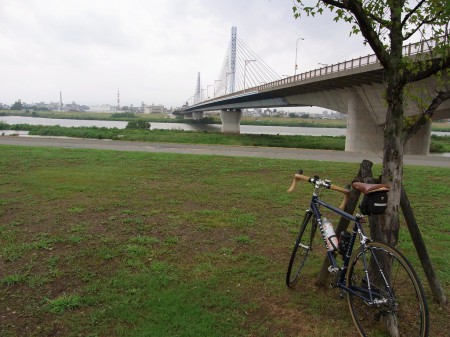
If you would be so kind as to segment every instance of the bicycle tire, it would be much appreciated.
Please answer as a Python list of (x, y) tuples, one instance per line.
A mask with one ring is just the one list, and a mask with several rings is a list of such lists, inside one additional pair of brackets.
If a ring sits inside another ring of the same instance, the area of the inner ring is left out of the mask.
[[(299, 275), (304, 266), (309, 253), (311, 251), (311, 247), (316, 227), (314, 219), (311, 212), (307, 212), (304, 217), (299, 233), (292, 252), (287, 271), (286, 278), (286, 285), (289, 287), (293, 287), (297, 283)], [(311, 231), (307, 232), (308, 224), (311, 223)]]
[[(396, 249), (383, 243), (371, 242), (355, 251), (350, 260), (347, 278), (347, 287), (357, 294), (348, 293), (347, 298), (352, 318), (361, 336), (366, 337), (384, 336), (427, 337), (429, 333), (429, 317), (427, 304), (423, 289), (415, 271), (407, 259)], [(355, 294), (366, 296), (365, 300)], [(372, 300), (366, 299), (372, 295)], [(390, 270), (390, 274), (386, 271)]]

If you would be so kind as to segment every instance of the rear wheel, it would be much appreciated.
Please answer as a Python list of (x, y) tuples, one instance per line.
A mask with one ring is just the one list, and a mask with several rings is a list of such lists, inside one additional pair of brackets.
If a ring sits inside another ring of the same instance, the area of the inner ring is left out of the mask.
[(429, 324), (428, 309), (423, 289), (413, 268), (403, 255), (392, 247), (381, 243), (372, 242), (360, 247), (352, 256), (349, 265), (347, 280), (347, 285), (354, 293), (348, 292), (348, 302), (353, 320), (361, 336), (374, 337), (424, 337), (428, 336)]
[(307, 212), (304, 218), (296, 241), (292, 252), (287, 272), (286, 279), (286, 284), (289, 288), (295, 285), (298, 280), (299, 275), (304, 266), (311, 248), (314, 234), (316, 229), (316, 221), (311, 212)]

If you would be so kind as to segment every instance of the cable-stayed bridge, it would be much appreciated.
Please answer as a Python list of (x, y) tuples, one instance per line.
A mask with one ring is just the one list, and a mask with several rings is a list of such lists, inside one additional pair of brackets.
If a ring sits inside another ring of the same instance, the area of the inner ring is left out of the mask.
[(208, 85), (206, 89), (202, 89), (200, 73), (198, 73), (196, 88), (194, 95), (186, 101), (186, 106), (192, 106), (213, 98), (224, 96), (263, 84), (270, 83), (281, 79), (282, 77), (271, 68), (243, 41), (237, 36), (237, 27), (232, 27), (231, 39), (223, 61), (223, 63), (218, 77), (215, 81), (214, 85)]
[[(266, 64), (242, 41), (237, 36), (237, 30), (233, 26), (231, 41), (218, 80), (206, 89), (201, 89), (199, 73), (195, 95), (175, 114), (184, 114), (186, 118), (201, 118), (205, 111), (220, 111), (223, 132), (239, 133), (242, 109), (253, 108), (309, 106), (318, 106), (348, 115), (347, 122), (346, 151), (381, 152), (383, 147), (383, 133), (387, 106), (383, 97), (386, 87), (383, 68), (375, 55), (369, 55), (316, 69), (289, 77), (282, 78)], [(411, 154), (428, 154), (431, 134), (431, 121), (406, 144), (405, 152)], [(411, 90), (416, 96), (420, 96), (426, 101), (433, 93), (437, 85), (435, 79), (431, 78), (414, 84)], [(404, 46), (404, 55), (413, 58), (433, 50), (433, 46), (429, 40)], [(438, 109), (434, 115), (436, 119), (450, 118), (450, 101), (445, 101)], [(407, 104), (405, 114), (410, 116), (418, 114), (420, 108), (412, 101)], [(213, 93), (208, 91), (209, 87), (213, 87)]]

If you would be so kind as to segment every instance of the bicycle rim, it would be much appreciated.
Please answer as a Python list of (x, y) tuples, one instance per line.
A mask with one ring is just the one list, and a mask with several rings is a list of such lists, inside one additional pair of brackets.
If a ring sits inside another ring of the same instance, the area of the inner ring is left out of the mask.
[(347, 280), (347, 286), (365, 299), (354, 294), (348, 293), (348, 303), (353, 320), (361, 336), (372, 337), (424, 337), (428, 336), (429, 325), (428, 310), (426, 301), (422, 287), (413, 268), (403, 255), (393, 248), (381, 243), (372, 242), (367, 244), (364, 249), (360, 247), (353, 255), (350, 262)]
[(303, 268), (307, 259), (308, 255), (311, 250), (312, 241), (316, 227), (308, 225), (314, 223), (311, 221), (312, 217), (312, 213), (306, 213), (303, 221), (296, 241), (292, 252), (287, 272), (286, 279), (286, 286), (291, 287), (297, 283), (299, 275)]

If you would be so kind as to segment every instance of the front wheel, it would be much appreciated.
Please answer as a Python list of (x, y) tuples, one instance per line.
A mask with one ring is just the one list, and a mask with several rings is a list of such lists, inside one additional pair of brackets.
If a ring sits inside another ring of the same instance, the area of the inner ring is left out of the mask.
[(361, 336), (370, 337), (380, 336), (391, 337), (427, 337), (429, 330), (429, 324), (428, 309), (423, 289), (417, 276), (411, 265), (402, 254), (395, 249), (382, 243), (372, 242), (366, 244), (355, 251), (350, 260), (347, 281), (347, 286), (350, 290), (348, 297), (349, 308), (354, 322)]
[(296, 241), (292, 252), (287, 272), (286, 279), (286, 285), (291, 288), (298, 280), (299, 275), (307, 259), (309, 252), (310, 252), (314, 234), (316, 229), (316, 223), (315, 218), (313, 218), (311, 212), (307, 212), (304, 218)]

